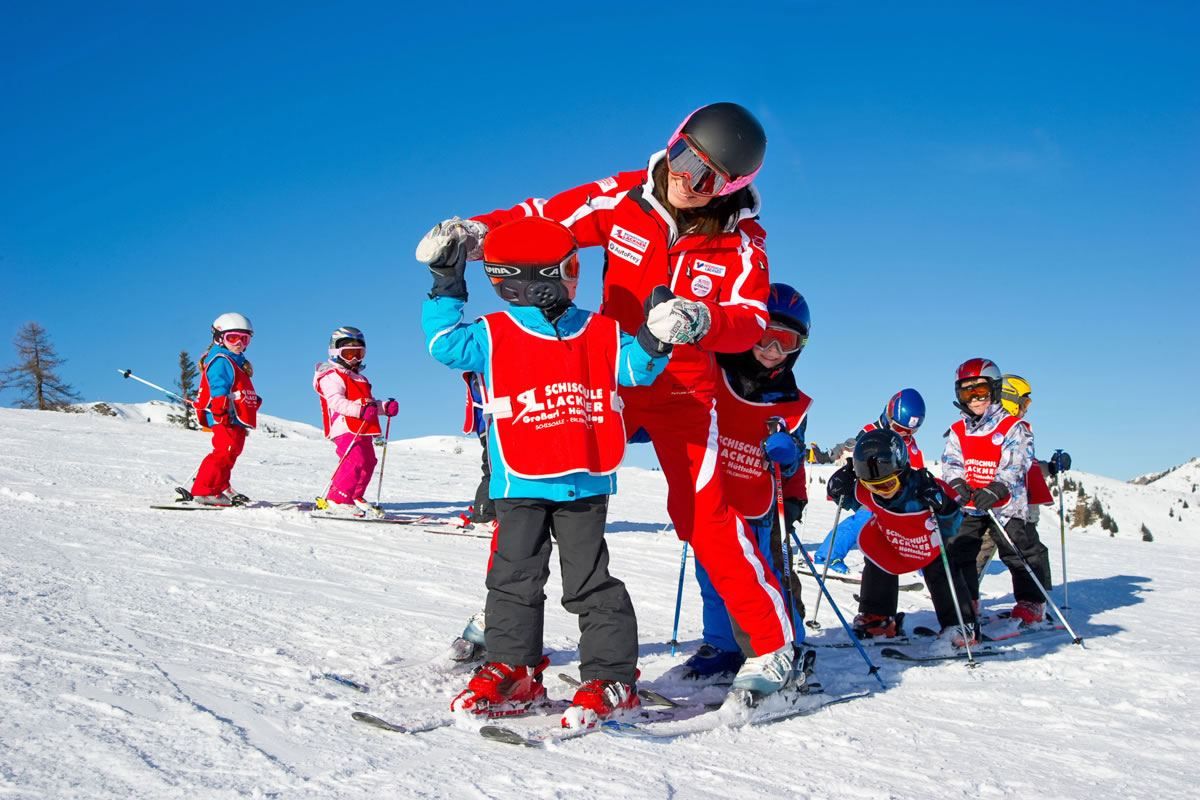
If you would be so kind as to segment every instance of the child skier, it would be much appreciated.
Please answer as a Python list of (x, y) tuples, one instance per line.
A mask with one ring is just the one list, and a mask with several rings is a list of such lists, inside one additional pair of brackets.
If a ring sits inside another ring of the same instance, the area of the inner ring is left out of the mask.
[[(978, 627), (969, 589), (974, 573), (951, 561), (949, 577), (940, 556), (942, 544), (957, 534), (963, 515), (949, 488), (925, 470), (910, 466), (910, 449), (897, 432), (882, 428), (862, 433), (855, 444), (852, 461), (833, 474), (827, 483), (829, 497), (846, 509), (868, 509), (870, 516), (860, 535), (859, 544), (865, 557), (859, 610), (852, 627), (859, 638), (893, 637), (901, 633), (897, 621), (898, 575), (920, 569), (929, 589), (942, 633), (956, 646), (978, 641)], [(959, 630), (959, 613), (968, 631)], [(958, 597), (958, 611), (953, 600)]]
[(232, 491), (230, 481), (232, 470), (244, 446), (248, 430), (256, 427), (257, 410), (261, 405), (261, 398), (255, 393), (251, 378), (253, 370), (244, 354), (253, 335), (253, 327), (249, 319), (238, 313), (221, 314), (212, 324), (212, 343), (200, 361), (200, 389), (193, 404), (201, 426), (213, 430), (212, 452), (202, 461), (191, 489), (191, 500), (202, 505), (227, 506), (250, 502), (246, 496)]
[(344, 326), (336, 329), (330, 336), (327, 361), (317, 366), (313, 380), (313, 387), (320, 397), (325, 437), (334, 442), (339, 461), (324, 497), (318, 500), (318, 509), (335, 515), (383, 517), (383, 510), (365, 500), (365, 493), (372, 479), (377, 460), (374, 450), (374, 439), (382, 433), (378, 415), (393, 417), (398, 413), (398, 405), (395, 399), (377, 400), (373, 397), (371, 384), (362, 373), (365, 367), (366, 343), (364, 334), (356, 327)]
[[(1027, 477), (1034, 464), (1034, 440), (1029, 423), (1010, 415), (1001, 404), (1002, 375), (994, 362), (984, 358), (973, 358), (958, 366), (955, 384), (956, 403), (963, 417), (949, 429), (943, 455), (942, 478), (957, 494), (967, 513), (959, 534), (948, 550), (952, 561), (976, 576), (976, 561), (984, 532), (996, 535), (986, 511), (991, 510), (1005, 530), (1007, 540), (1019, 548), (1043, 589), (1051, 589), (1048, 550), (1025, 524), (1028, 513)], [(1015, 601), (1011, 616), (1023, 625), (1043, 621), (1044, 598), (1037, 584), (1024, 568), (1020, 556), (1004, 541), (997, 542), (1001, 558), (1011, 573)], [(973, 600), (978, 601), (978, 580), (970, 582)]]
[[(893, 395), (878, 419), (864, 426), (858, 435), (872, 430), (890, 429), (900, 435), (908, 448), (910, 465), (914, 469), (924, 469), (923, 455), (915, 439), (915, 434), (921, 425), (925, 416), (925, 403), (919, 392), (911, 388), (905, 388)], [(829, 569), (841, 574), (849, 572), (843, 560), (849, 552), (857, 546), (859, 533), (871, 515), (869, 510), (861, 507), (856, 513), (841, 522), (835, 530), (831, 532), (817, 549), (814, 561), (819, 564), (829, 561)]]
[(589, 727), (619, 711), (637, 707), (637, 629), (633, 606), (623, 583), (609, 575), (604, 529), (609, 495), (615, 491), (615, 473), (623, 457), (626, 435), (617, 395), (617, 385), (648, 385), (665, 368), (669, 349), (644, 326), (635, 337), (621, 333), (615, 320), (579, 309), (572, 303), (578, 279), (577, 245), (569, 230), (555, 221), (529, 216), (493, 228), (483, 243), (483, 266), (499, 296), (510, 304), (506, 311), (488, 314), (471, 324), (463, 324), (465, 249), (447, 266), (430, 267), (435, 283), (421, 315), (430, 354), (449, 367), (481, 373), (492, 467), (491, 488), (499, 525), (487, 578), (486, 661), (450, 705), (453, 712), (491, 716), (519, 714), (546, 700), (541, 676), (550, 661), (543, 653), (544, 591), (553, 535), (560, 549), (564, 607), (579, 617), (582, 684), (560, 722), (565, 728)]
[[(799, 582), (785, 563), (782, 537), (788, 533), (779, 529), (773, 465), (779, 465), (783, 482), (787, 530), (798, 520), (808, 499), (804, 466), (806, 415), (813, 400), (798, 389), (792, 370), (808, 340), (811, 324), (810, 310), (803, 296), (789, 285), (778, 283), (771, 285), (768, 300), (769, 323), (759, 342), (742, 354), (717, 354), (722, 379), (717, 388), (717, 413), (720, 444), (717, 467), (730, 503), (749, 522), (751, 537), (762, 563), (793, 600), (792, 618), (798, 623), (804, 615)], [(683, 680), (711, 681), (734, 677), (745, 661), (748, 641), (732, 622), (725, 604), (699, 562), (695, 567), (703, 604), (703, 644), (679, 669)], [(803, 642), (803, 626), (794, 626), (797, 645)]]
[[(1032, 536), (1037, 537), (1036, 527), (1039, 519), (1041, 505), (1050, 505), (1054, 502), (1047, 483), (1047, 478), (1057, 473), (1064, 462), (1069, 466), (1070, 458), (1065, 452), (1057, 451), (1048, 462), (1035, 460), (1027, 475), (1026, 486), (1028, 505), (1026, 524)], [(1031, 385), (1022, 376), (1005, 373), (1002, 377), (1001, 392), (1001, 404), (1008, 414), (1024, 420), (1031, 403)], [(978, 578), (981, 582), (987, 566), (996, 551), (994, 535), (989, 531), (983, 536), (980, 551), (976, 561)]]

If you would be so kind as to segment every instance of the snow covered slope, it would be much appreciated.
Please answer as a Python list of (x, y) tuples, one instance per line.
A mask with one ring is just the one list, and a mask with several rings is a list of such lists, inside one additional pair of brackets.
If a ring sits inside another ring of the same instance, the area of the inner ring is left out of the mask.
[[(1193, 586), (1200, 559), (1194, 516), (1154, 523), (1155, 542), (1140, 541), (1133, 521), (1163, 505), (1162, 489), (1076, 475), (1102, 494), (1122, 529), (1117, 535), (1071, 532), (1071, 620), (1087, 640), (1084, 650), (1062, 638), (1030, 642), (971, 671), (958, 662), (916, 667), (877, 658), (888, 689), (818, 714), (760, 728), (718, 731), (663, 745), (591, 735), (544, 752), (485, 742), (472, 732), (448, 726), (417, 734), (389, 734), (350, 721), (351, 710), (367, 710), (408, 724), (440, 720), (467, 675), (439, 670), (439, 656), (482, 601), (487, 542), (403, 527), (314, 520), (292, 510), (151, 511), (188, 477), (207, 449), (208, 436), (161, 425), (136, 425), (111, 417), (0, 410), (0, 790), (0, 796), (24, 798), (147, 798), (612, 797), (1184, 798), (1196, 796), (1200, 718), (1194, 696), (1200, 641)], [(609, 519), (613, 572), (628, 583), (639, 617), (644, 684), (652, 686), (694, 647), (700, 630), (698, 594), (689, 575), (680, 630), (684, 653), (668, 653), (681, 545), (666, 527), (661, 473), (624, 469)], [(478, 478), (478, 448), (470, 438), (431, 437), (392, 443), (383, 497), (390, 510), (449, 516), (464, 508)], [(329, 444), (297, 436), (280, 439), (254, 435), (234, 475), (237, 488), (258, 499), (306, 499), (321, 491), (335, 462)], [(569, 696), (556, 672), (577, 672), (577, 626), (557, 604), (558, 580), (551, 578), (545, 645), (554, 661), (546, 683), (553, 698)], [(865, 666), (855, 650), (820, 648), (818, 674), (830, 690), (870, 689)], [(817, 499), (802, 530), (805, 542), (818, 542), (833, 520), (833, 507)], [(1001, 610), (1011, 603), (1007, 576), (994, 571), (984, 580), (985, 606)], [(900, 596), (915, 625), (932, 623), (928, 599), (922, 592)], [(844, 640), (824, 603), (816, 643)], [(329, 670), (351, 676), (372, 687), (363, 695), (321, 678)], [(836, 583), (833, 595), (849, 614), (855, 586)], [(1043, 524), (1047, 536), (1059, 575), (1056, 525)], [(816, 602), (808, 579), (805, 600)]]

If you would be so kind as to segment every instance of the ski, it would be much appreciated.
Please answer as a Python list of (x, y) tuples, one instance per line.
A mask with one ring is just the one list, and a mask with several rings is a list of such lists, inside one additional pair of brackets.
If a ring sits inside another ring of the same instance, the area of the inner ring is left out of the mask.
[[(484, 725), (479, 730), (479, 734), (486, 740), (512, 745), (543, 749), (552, 747), (563, 741), (579, 738), (590, 734), (605, 731), (604, 725), (617, 720), (606, 720), (593, 727), (568, 729), (556, 727), (526, 732), (495, 724)], [(640, 709), (625, 712), (626, 717), (640, 717), (642, 721), (651, 722), (671, 719), (673, 711), (667, 709)]]
[(472, 533), (460, 528), (456, 528), (451, 526), (447, 526), (444, 528), (424, 528), (425, 532), (443, 535), (485, 539), (492, 540), (492, 534), (476, 533)]
[(410, 525), (417, 524), (427, 521), (427, 516), (399, 516), (367, 517), (339, 516), (313, 511), (309, 517), (313, 519), (319, 519), (359, 523), (368, 523)]
[[(924, 655), (912, 655), (896, 649), (888, 647), (881, 649), (880, 654), (884, 657), (914, 663), (927, 663), (951, 660), (964, 660), (968, 657), (965, 650), (957, 651), (953, 653)], [(981, 646), (971, 648), (971, 654), (975, 657), (985, 657), (1002, 655), (1007, 651), (993, 647)]]
[[(860, 586), (862, 582), (861, 578), (838, 574), (830, 572), (830, 573), (822, 577), (827, 580), (835, 580)], [(898, 587), (900, 591), (922, 591), (925, 587), (922, 582), (912, 582), (910, 583), (901, 583)], [(811, 578), (811, 573), (803, 573), (808, 574)]]
[(334, 673), (326, 672), (321, 675), (322, 678), (362, 693), (368, 693), (370, 690), (368, 686), (347, 677)]
[(394, 723), (369, 713), (356, 711), (351, 714), (351, 718), (356, 721), (383, 730), (396, 733), (419, 733), (455, 725), (454, 720), (440, 720), (411, 727)]

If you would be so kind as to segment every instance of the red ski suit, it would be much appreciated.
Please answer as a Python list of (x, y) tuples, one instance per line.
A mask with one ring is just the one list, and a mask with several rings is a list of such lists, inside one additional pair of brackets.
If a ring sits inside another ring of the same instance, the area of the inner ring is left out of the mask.
[(711, 236), (680, 233), (670, 215), (653, 195), (653, 170), (665, 153), (652, 155), (647, 169), (626, 172), (565, 191), (546, 200), (530, 199), (514, 207), (474, 217), (492, 228), (511, 219), (534, 215), (557, 220), (571, 229), (580, 247), (606, 247), (602, 313), (617, 320), (622, 331), (634, 335), (644, 320), (643, 302), (657, 285), (666, 285), (679, 297), (705, 303), (712, 317), (711, 329), (697, 345), (676, 345), (669, 366), (650, 387), (620, 388), (627, 431), (642, 429), (650, 436), (668, 485), (668, 512), (681, 539), (689, 542), (738, 626), (749, 635), (751, 648), (758, 656), (779, 649), (793, 637), (778, 583), (770, 570), (765, 571), (746, 520), (728, 504), (717, 472), (718, 430), (715, 402), (718, 373), (713, 352), (743, 353), (759, 340), (768, 320), (766, 308), (769, 286), (764, 230), (757, 222), (759, 199), (751, 186), (752, 207), (742, 208), (728, 229)]

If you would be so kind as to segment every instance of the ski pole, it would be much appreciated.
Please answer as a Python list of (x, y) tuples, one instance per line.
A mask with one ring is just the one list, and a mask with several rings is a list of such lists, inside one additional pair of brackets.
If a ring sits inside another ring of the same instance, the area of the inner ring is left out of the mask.
[(681, 608), (681, 604), (686, 568), (686, 564), (688, 549), (688, 542), (684, 541), (682, 549), (676, 601), (672, 634), (670, 642), (672, 656), (676, 655), (678, 644), (677, 639)]
[(814, 563), (805, 549), (801, 546), (800, 551), (810, 572), (817, 581), (823, 594), (828, 597), (830, 604), (851, 641), (869, 667), (869, 674), (875, 677), (881, 687), (887, 688), (879, 674), (879, 669), (870, 659), (865, 649), (852, 631), (850, 627), (829, 591), (825, 582), (818, 576)]
[[(831, 535), (829, 552), (827, 553), (822, 575), (818, 580), (823, 586), (829, 570), (832, 559), (831, 557), (833, 541), (836, 537), (836, 533), (840, 520), (842, 508), (839, 503), (837, 507)], [(806, 622), (807, 626), (814, 630), (819, 630), (821, 626), (817, 619), (822, 597), (819, 593), (813, 613), (812, 618)], [(812, 575), (816, 577), (815, 568)]]
[[(940, 528), (937, 532), (941, 562), (945, 572), (960, 629), (963, 639), (968, 661), (967, 666), (972, 669), (978, 666), (972, 654), (969, 641), (971, 637), (964, 622), (953, 575), (951, 571), (950, 564), (946, 551), (946, 544), (942, 538)], [(931, 506), (930, 511), (936, 523), (937, 519), (936, 512)]]
[(390, 437), (390, 425), (393, 418), (389, 416), (385, 425), (383, 452), (381, 457), (377, 490), (377, 496), (376, 505), (380, 505), (380, 501), (384, 471), (386, 464), (386, 458), (387, 448)]
[[(776, 494), (777, 517), (784, 550), (786, 555), (781, 584), (788, 610), (789, 619), (793, 632), (793, 643), (795, 640), (795, 610), (790, 583), (792, 556), (791, 544), (786, 535), (786, 514), (783, 495), (781, 470), (779, 464), (773, 464)], [(773, 564), (774, 558), (774, 553), (769, 553), (765, 555)]]
[(188, 399), (181, 396), (160, 386), (133, 374), (131, 370), (127, 369), (118, 369), (117, 371), (126, 379), (131, 378), (141, 383), (159, 391), (169, 396), (177, 399), (185, 403), (190, 402)]
[[(1063, 609), (1069, 609), (1069, 599), (1067, 569), (1067, 543), (1065, 533), (1065, 524), (1064, 491), (1060, 473), (1065, 470), (1061, 470), (1055, 474), (1056, 485), (1059, 491), (1059, 503), (1060, 537), (1062, 561)], [(1055, 455), (1062, 454), (1062, 449), (1055, 450)]]
[(998, 544), (1002, 542), (1011, 548), (1018, 556), (1029, 575), (1049, 605), (1061, 620), (1068, 633), (1071, 635), (1073, 643), (1082, 645), (1083, 639), (1074, 632), (1065, 616), (1049, 595), (1037, 577), (1023, 552), (1014, 545), (992, 511), (988, 509), (986, 513), (1000, 537)]
[(992, 543), (992, 548), (989, 552), (983, 566), (979, 569), (977, 579), (977, 586), (981, 586), (987, 567), (989, 566), (997, 551), (994, 541)]

